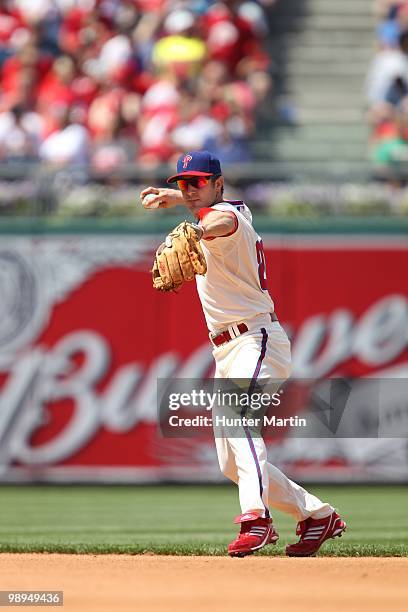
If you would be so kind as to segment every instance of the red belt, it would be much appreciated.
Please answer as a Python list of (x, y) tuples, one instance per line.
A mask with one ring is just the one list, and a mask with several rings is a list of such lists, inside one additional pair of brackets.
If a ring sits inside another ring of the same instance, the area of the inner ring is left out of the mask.
[[(212, 342), (215, 346), (219, 346), (228, 342), (236, 337), (230, 334), (229, 330), (226, 330), (211, 338)], [(236, 327), (240, 335), (248, 331), (248, 326), (244, 323), (239, 323)], [(270, 317), (272, 322), (279, 321), (275, 313), (270, 313)]]

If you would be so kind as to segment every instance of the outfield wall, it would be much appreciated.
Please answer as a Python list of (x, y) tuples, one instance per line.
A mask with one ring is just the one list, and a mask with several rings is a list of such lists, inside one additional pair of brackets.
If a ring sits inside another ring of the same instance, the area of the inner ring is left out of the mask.
[[(157, 433), (156, 377), (206, 377), (213, 372), (211, 350), (194, 283), (186, 285), (179, 294), (159, 294), (152, 289), (149, 270), (155, 248), (162, 239), (168, 220), (142, 230), (129, 226), (66, 226), (51, 229), (37, 224), (3, 226), (0, 242), (0, 481), (40, 481), (143, 482), (180, 481), (221, 481), (212, 439), (164, 439)], [(291, 337), (295, 377), (408, 377), (408, 235), (403, 225), (364, 224), (274, 228), (260, 223), (267, 263), (268, 283), (279, 318)], [(408, 471), (408, 443), (406, 439), (292, 439), (286, 432), (269, 444), (269, 458), (294, 478), (304, 481), (407, 481)], [(406, 403), (395, 407), (401, 419), (407, 418)]]

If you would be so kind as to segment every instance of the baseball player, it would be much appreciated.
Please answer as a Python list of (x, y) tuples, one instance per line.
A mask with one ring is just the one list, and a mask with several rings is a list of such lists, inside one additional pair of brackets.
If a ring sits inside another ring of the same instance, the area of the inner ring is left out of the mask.
[[(207, 273), (195, 277), (199, 296), (213, 347), (213, 354), (216, 364), (215, 378), (248, 379), (253, 386), (258, 379), (278, 379), (282, 382), (289, 377), (291, 370), (290, 343), (275, 314), (273, 302), (267, 290), (265, 261), (261, 239), (253, 228), (251, 212), (244, 202), (224, 199), (224, 181), (219, 160), (206, 151), (194, 151), (180, 155), (177, 164), (177, 173), (168, 179), (168, 183), (177, 183), (178, 189), (148, 187), (140, 193), (144, 208), (168, 208), (183, 204), (196, 219), (195, 229), (207, 262)], [(241, 513), (234, 522), (240, 525), (240, 533), (228, 547), (229, 556), (246, 556), (279, 539), (268, 508), (273, 507), (291, 514), (298, 522), (296, 533), (300, 540), (285, 547), (288, 556), (310, 556), (315, 554), (326, 540), (341, 535), (347, 526), (331, 505), (322, 501), (288, 478), (276, 467), (268, 463), (265, 444), (261, 436), (256, 437), (244, 426), (242, 436), (230, 437), (227, 429), (215, 438), (220, 468), (223, 474), (238, 485)]]

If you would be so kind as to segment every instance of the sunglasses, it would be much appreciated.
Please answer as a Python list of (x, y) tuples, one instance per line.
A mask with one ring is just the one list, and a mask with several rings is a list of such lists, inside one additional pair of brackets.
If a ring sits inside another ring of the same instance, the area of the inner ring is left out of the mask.
[(180, 190), (184, 191), (187, 190), (189, 185), (193, 187), (198, 189), (202, 188), (207, 185), (210, 181), (212, 177), (194, 177), (187, 179), (183, 179), (177, 180), (177, 184)]

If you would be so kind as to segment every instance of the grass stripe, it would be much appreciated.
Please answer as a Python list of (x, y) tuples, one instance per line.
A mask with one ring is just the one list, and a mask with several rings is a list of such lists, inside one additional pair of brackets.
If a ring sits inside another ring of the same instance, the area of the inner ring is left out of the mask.
[[(103, 487), (0, 486), (0, 552), (27, 552), (161, 554), (192, 555), (224, 555), (228, 543), (235, 535), (238, 529), (231, 521), (239, 511), (236, 486)], [(406, 487), (326, 487), (310, 487), (312, 492), (336, 506), (349, 525), (345, 536), (326, 543), (320, 554), (327, 556), (408, 556), (408, 496)], [(273, 512), (274, 522), (281, 537), (277, 546), (268, 546), (257, 554), (282, 555), (286, 544), (297, 540), (295, 533), (295, 523), (292, 518), (279, 512)]]

